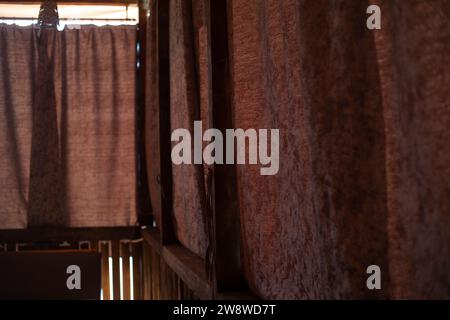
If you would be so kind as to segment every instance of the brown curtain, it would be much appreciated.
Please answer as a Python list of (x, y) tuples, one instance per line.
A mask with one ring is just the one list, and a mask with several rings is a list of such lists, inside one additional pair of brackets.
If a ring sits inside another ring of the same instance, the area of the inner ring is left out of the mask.
[[(450, 84), (450, 44), (449, 3), (445, 1), (382, 1), (382, 31), (371, 31), (365, 28), (367, 1), (245, 1), (233, 0), (229, 3), (232, 26), (230, 35), (236, 127), (281, 128), (280, 171), (275, 177), (265, 177), (245, 166), (238, 166), (240, 205), (243, 226), (244, 264), (249, 284), (256, 293), (265, 298), (441, 298), (450, 296), (450, 187), (450, 151), (448, 144), (450, 117), (447, 90)], [(369, 291), (366, 287), (366, 267), (373, 264), (379, 265), (382, 271), (382, 290)]]
[(385, 189), (383, 120), (375, 51), (372, 32), (365, 28), (367, 2), (361, 1), (346, 2), (340, 1), (230, 1), (232, 21), (230, 36), (234, 95), (235, 125), (240, 128), (280, 128), (280, 170), (274, 177), (261, 176), (258, 169), (238, 165), (238, 183), (243, 231), (244, 265), (249, 283), (254, 291), (265, 298), (345, 298), (383, 295), (384, 290), (371, 292), (366, 288), (366, 268), (373, 264), (379, 265), (384, 272), (388, 269), (386, 227), (387, 218)]
[(450, 79), (450, 2), (444, 0), (427, 2), (421, 1), (399, 1), (395, 4), (388, 1), (377, 1), (385, 15), (385, 27), (375, 35), (375, 39), (380, 80), (382, 91), (385, 138), (386, 189), (387, 193), (389, 256), (392, 287), (391, 293), (393, 297), (422, 298), (450, 298), (450, 101), (449, 97)]
[(135, 27), (104, 27), (84, 26), (78, 30), (67, 30), (61, 31), (0, 25), (0, 38), (1, 81), (0, 90), (0, 129), (2, 154), (0, 174), (2, 178), (0, 197), (0, 228), (4, 229), (43, 226), (89, 227), (98, 226), (126, 226), (136, 224), (135, 117), (135, 81), (136, 71)]
[(0, 195), (0, 220), (1, 228), (8, 229), (23, 228), (27, 226), (28, 191), (31, 147), (31, 137), (33, 92), (35, 84), (34, 80), (36, 73), (37, 60), (36, 53), (37, 49), (36, 38), (31, 29), (7, 26), (2, 24), (0, 29), (0, 149), (1, 154), (0, 161), (1, 188)]
[[(170, 52), (170, 77), (171, 129), (184, 128), (189, 129), (193, 138), (194, 136), (193, 126), (195, 121), (201, 120), (199, 86), (198, 82), (201, 74), (197, 74), (197, 64), (196, 55), (198, 48), (195, 42), (193, 20), (193, 5), (188, 1), (178, 0), (170, 2), (169, 18)], [(203, 212), (204, 190), (204, 178), (202, 165), (172, 165), (173, 183), (173, 211), (176, 233), (180, 242), (197, 254), (204, 257), (206, 253), (207, 235), (205, 231), (206, 223)]]
[[(207, 38), (204, 16), (204, 1), (188, 1), (179, 0), (170, 2), (168, 34), (170, 34), (169, 41), (170, 87), (170, 126), (172, 130), (179, 128), (189, 129), (193, 137), (193, 120), (203, 120), (203, 131), (209, 127), (208, 116), (210, 100), (208, 85), (209, 77), (205, 62), (207, 55)], [(176, 237), (184, 246), (201, 257), (205, 257), (210, 242), (205, 209), (205, 178), (207, 174), (206, 166), (193, 165), (172, 165), (173, 180), (172, 185), (173, 214), (172, 216)], [(151, 199), (156, 225), (161, 226), (161, 187), (159, 179), (160, 171), (159, 98), (159, 59), (157, 29), (158, 17), (155, 13), (157, 9), (157, 1), (151, 1), (147, 35), (147, 61), (146, 124), (147, 167)]]
[[(227, 16), (232, 108), (234, 128), (280, 128), (280, 170), (276, 176), (261, 176), (257, 166), (236, 165), (243, 264), (246, 279), (252, 291), (262, 298), (450, 298), (450, 162), (450, 108), (447, 93), (450, 83), (450, 3), (445, 0), (426, 1), (338, 0), (229, 0)], [(170, 86), (171, 128), (192, 128), (193, 121), (207, 117), (208, 108), (214, 108), (210, 100), (208, 23), (203, 20), (206, 1), (170, 0)], [(178, 239), (191, 250), (202, 255), (209, 244), (201, 205), (202, 197), (208, 190), (202, 182), (206, 169), (199, 166), (173, 166), (174, 200), (174, 218)], [(367, 7), (373, 3), (381, 6), (382, 30), (366, 29)], [(376, 264), (381, 268), (382, 290), (368, 290), (366, 267)]]
[[(172, 130), (179, 128), (187, 128), (193, 136), (193, 121), (205, 119), (203, 129), (207, 129), (208, 124), (207, 120), (209, 91), (205, 86), (207, 82), (207, 71), (199, 59), (205, 58), (207, 48), (203, 15), (205, 8), (201, 6), (203, 1), (194, 1), (191, 7), (190, 1), (171, 1), (169, 11), (169, 23), (168, 27), (170, 56), (168, 55), (170, 67), (170, 126)], [(209, 242), (204, 206), (205, 197), (204, 178), (206, 172), (202, 165), (191, 165), (172, 165), (172, 189), (173, 223), (177, 239), (187, 248), (201, 257), (205, 257)], [(161, 226), (161, 208), (160, 155), (159, 114), (160, 96), (159, 62), (162, 58), (158, 44), (158, 10), (157, 1), (151, 1), (150, 14), (148, 25), (147, 55), (146, 126), (147, 168), (151, 199), (156, 225)], [(169, 198), (163, 194), (164, 199)]]

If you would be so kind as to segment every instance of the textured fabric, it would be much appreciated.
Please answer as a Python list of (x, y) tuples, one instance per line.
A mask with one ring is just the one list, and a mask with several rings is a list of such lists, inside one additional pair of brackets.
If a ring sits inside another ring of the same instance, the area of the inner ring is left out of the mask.
[[(209, 83), (210, 71), (206, 62), (208, 57), (208, 38), (205, 16), (205, 0), (185, 1), (170, 1), (169, 10), (169, 49), (170, 53), (168, 57), (161, 57), (158, 48), (158, 28), (157, 1), (150, 1), (150, 13), (147, 32), (147, 62), (146, 66), (147, 74), (146, 101), (146, 143), (147, 165), (149, 186), (154, 218), (157, 226), (161, 226), (161, 196), (161, 187), (159, 179), (160, 173), (160, 132), (159, 116), (160, 99), (165, 99), (159, 96), (160, 85), (159, 72), (159, 66), (161, 59), (169, 58), (170, 68), (170, 115), (171, 129), (185, 128), (193, 132), (193, 120), (203, 120), (203, 131), (210, 127), (209, 119), (211, 92)], [(172, 189), (173, 209), (173, 217), (176, 237), (184, 246), (204, 258), (210, 241), (205, 221), (204, 202), (207, 171), (206, 165), (186, 165), (180, 166), (172, 165), (173, 181)]]
[(10, 27), (5, 25), (0, 25), (0, 156), (0, 228), (5, 229), (23, 228), (27, 226), (27, 218), (28, 196), (31, 144), (32, 109), (33, 97), (32, 93), (35, 85), (34, 79), (36, 74), (37, 60), (37, 49), (36, 38), (31, 29)]
[(1, 208), (0, 228), (23, 228), (37, 226), (62, 226), (77, 227), (134, 225), (136, 221), (135, 176), (135, 32), (135, 27), (102, 27), (84, 26), (79, 30), (42, 30), (2, 25), (0, 31), (0, 53), (1, 65), (0, 108), (2, 117), (0, 121), (1, 147), (3, 156), (0, 173), (3, 181), (0, 194)]
[[(346, 298), (450, 298), (450, 151), (449, 147), (450, 127), (448, 89), (450, 85), (450, 5), (447, 0), (421, 1), (360, 0), (356, 1), (334, 0), (228, 0), (227, 7), (229, 57), (233, 123), (235, 128), (280, 129), (280, 169), (276, 176), (260, 176), (259, 166), (236, 165), (242, 249), (241, 254), (246, 279), (252, 292), (265, 299)], [(205, 119), (203, 131), (209, 128), (208, 111), (214, 110), (208, 78), (211, 73), (207, 18), (203, 21), (207, 8), (199, 1), (172, 0), (170, 8), (170, 76), (171, 128), (192, 128), (194, 120)], [(202, 256), (208, 245), (201, 203), (206, 184), (200, 182), (206, 171), (203, 166), (174, 166), (174, 219), (178, 238), (183, 245)], [(382, 30), (370, 30), (366, 27), (367, 7), (371, 4), (381, 5)], [(372, 264), (381, 268), (381, 290), (368, 290), (366, 269)]]
[(422, 1), (398, 1), (395, 5), (388, 1), (372, 1), (379, 4), (384, 15), (384, 26), (375, 36), (382, 89), (386, 142), (386, 165), (389, 247), (392, 297), (405, 298), (450, 298), (450, 111), (449, 93), (450, 83), (450, 2), (443, 0), (426, 2)]
[[(196, 46), (194, 40), (192, 2), (183, 0), (170, 0), (169, 30), (170, 44), (170, 85), (171, 129), (184, 128), (189, 130), (194, 138), (193, 125), (195, 120), (201, 120), (200, 112), (197, 67), (195, 51)], [(180, 242), (197, 254), (204, 257), (208, 245), (203, 211), (204, 191), (203, 184), (204, 180), (203, 167), (199, 165), (184, 165), (172, 165), (173, 181), (173, 207), (174, 223), (177, 237)]]
[[(449, 85), (449, 7), (446, 1), (421, 2), (415, 1), (383, 2), (383, 30), (370, 32), (365, 26), (367, 1), (246, 1), (232, 0), (230, 7), (232, 26), (230, 37), (232, 47), (235, 127), (280, 128), (280, 172), (275, 177), (263, 177), (250, 167), (238, 167), (240, 206), (243, 226), (244, 264), (248, 281), (254, 292), (265, 298), (450, 298), (450, 265), (449, 176), (449, 109), (447, 93)], [(380, 265), (382, 272), (382, 290), (369, 291), (366, 287), (366, 267), (372, 264)]]
[(63, 189), (64, 177), (61, 159), (62, 154), (59, 145), (58, 121), (54, 77), (54, 53), (56, 32), (42, 29), (38, 41), (38, 59), (37, 76), (33, 93), (31, 139), (31, 152), (29, 185), (28, 218), (28, 226), (54, 225), (65, 225), (67, 213), (64, 207), (65, 201), (65, 194)]
[(247, 278), (254, 291), (265, 298), (323, 298), (376, 297), (384, 292), (368, 291), (365, 282), (367, 265), (376, 264), (386, 271), (386, 224), (382, 110), (380, 103), (373, 39), (371, 33), (359, 22), (364, 20), (366, 5), (360, 1), (339, 5), (329, 1), (232, 1), (231, 10), (233, 27), (230, 40), (232, 48), (235, 126), (241, 128), (280, 128), (280, 172), (273, 177), (261, 176), (257, 166), (238, 166), (238, 182), (243, 231), (244, 259)]

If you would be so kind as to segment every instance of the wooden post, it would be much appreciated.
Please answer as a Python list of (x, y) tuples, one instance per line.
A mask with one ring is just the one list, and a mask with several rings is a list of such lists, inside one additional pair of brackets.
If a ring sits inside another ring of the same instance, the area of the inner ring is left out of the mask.
[(170, 82), (169, 65), (170, 61), (169, 48), (169, 1), (157, 1), (156, 5), (157, 9), (157, 43), (158, 65), (158, 92), (160, 136), (160, 173), (159, 182), (161, 185), (161, 221), (160, 232), (162, 245), (176, 243), (176, 239), (172, 217), (172, 173), (171, 150), (171, 142), (170, 138), (171, 134), (170, 115)]
[(148, 18), (147, 14), (148, 8), (144, 7), (144, 1), (140, 0), (138, 3), (139, 17), (139, 21), (136, 40), (139, 47), (136, 58), (139, 64), (136, 74), (136, 158), (137, 177), (136, 182), (136, 195), (137, 199), (136, 203), (139, 225), (150, 225), (152, 222), (152, 211), (149, 188), (147, 167), (146, 163), (145, 140), (146, 98), (146, 72), (147, 70), (146, 63), (147, 24)]
[[(240, 218), (237, 193), (237, 174), (235, 165), (214, 164), (211, 195), (214, 226), (214, 281), (215, 293), (227, 291), (238, 291), (247, 290), (240, 259)], [(210, 3), (209, 13), (211, 58), (212, 66), (212, 94), (213, 98), (212, 119), (213, 127), (223, 132), (229, 128), (233, 128), (231, 86), (230, 64), (228, 34), (227, 0), (217, 0), (205, 3)]]

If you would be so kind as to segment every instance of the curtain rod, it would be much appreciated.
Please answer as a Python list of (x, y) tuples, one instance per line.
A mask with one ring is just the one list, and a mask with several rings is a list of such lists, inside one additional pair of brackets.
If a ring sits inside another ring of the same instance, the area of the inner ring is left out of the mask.
[[(60, 21), (110, 21), (137, 21), (137, 19), (125, 18), (121, 19), (109, 18), (59, 18)], [(0, 17), (0, 20), (39, 20), (35, 17)]]

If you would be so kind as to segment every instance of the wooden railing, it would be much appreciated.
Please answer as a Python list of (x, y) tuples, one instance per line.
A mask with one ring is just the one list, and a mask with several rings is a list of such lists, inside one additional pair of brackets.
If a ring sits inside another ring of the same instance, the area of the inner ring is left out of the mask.
[(90, 249), (101, 253), (102, 265), (102, 300), (122, 300), (199, 299), (256, 298), (249, 292), (231, 292), (227, 294), (214, 292), (214, 281), (207, 276), (205, 261), (178, 243), (163, 244), (159, 229), (152, 227), (143, 228), (133, 227), (117, 228), (39, 228), (20, 230), (0, 230), (0, 251), (79, 249), (83, 250)]
[[(203, 261), (198, 257), (183, 248), (174, 255), (170, 248), (174, 246), (163, 247), (159, 245), (159, 234), (156, 228), (142, 229), (143, 243), (143, 298), (147, 300), (157, 300), (161, 299), (165, 300), (182, 299), (206, 299), (211, 298), (211, 290), (206, 278)], [(175, 250), (182, 248), (177, 246)]]
[[(155, 247), (157, 242), (152, 238), (158, 235), (145, 229), (123, 227), (125, 228), (38, 228), (19, 230), (0, 230), (0, 251), (59, 250), (93, 250), (101, 253), (101, 261), (102, 289), (101, 296), (102, 300), (147, 300), (170, 299), (193, 299), (209, 297), (209, 289), (206, 280), (201, 259), (190, 253), (176, 248), (161, 250), (160, 246)], [(145, 240), (140, 236), (144, 234)]]
[(139, 228), (131, 227), (107, 228), (38, 228), (15, 230), (0, 230), (0, 251), (61, 250), (84, 250), (88, 249), (100, 252), (102, 257), (102, 290), (101, 295), (104, 300), (120, 300), (143, 299), (142, 254), (142, 242)]
[(138, 300), (142, 299), (142, 241), (138, 240), (115, 240), (111, 241), (99, 241), (97, 250), (102, 254), (102, 300)]

